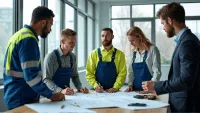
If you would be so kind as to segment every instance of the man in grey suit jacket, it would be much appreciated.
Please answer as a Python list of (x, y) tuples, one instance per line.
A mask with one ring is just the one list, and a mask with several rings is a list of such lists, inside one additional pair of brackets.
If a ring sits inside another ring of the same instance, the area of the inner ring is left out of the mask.
[(200, 107), (198, 102), (200, 102), (200, 42), (196, 36), (191, 32), (191, 30), (186, 27), (185, 22), (185, 13), (184, 9), (180, 4), (176, 3), (171, 3), (165, 6), (164, 6), (158, 11), (157, 15), (160, 19), (162, 24), (164, 25), (164, 29), (167, 34), (168, 37), (172, 37), (175, 35), (177, 36), (176, 40), (177, 44), (173, 54), (172, 61), (169, 74), (168, 76), (168, 80), (164, 81), (156, 82), (151, 81), (143, 82), (143, 87), (144, 91), (157, 93), (155, 94), (159, 95), (169, 93), (169, 100), (170, 108), (172, 112), (200, 112)]

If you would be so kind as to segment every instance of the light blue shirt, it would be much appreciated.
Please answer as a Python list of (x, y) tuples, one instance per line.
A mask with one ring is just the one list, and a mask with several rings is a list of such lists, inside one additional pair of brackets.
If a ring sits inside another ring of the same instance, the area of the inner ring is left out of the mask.
[(177, 35), (174, 40), (176, 43), (177, 44), (181, 36), (188, 28), (186, 27), (182, 29)]

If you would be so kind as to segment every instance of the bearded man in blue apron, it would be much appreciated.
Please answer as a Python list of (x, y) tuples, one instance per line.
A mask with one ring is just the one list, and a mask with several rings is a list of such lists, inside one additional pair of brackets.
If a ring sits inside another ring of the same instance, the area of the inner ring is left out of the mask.
[(87, 93), (89, 92), (87, 88), (82, 88), (82, 85), (80, 81), (77, 69), (77, 62), (75, 54), (72, 51), (76, 43), (76, 32), (70, 29), (64, 29), (61, 33), (61, 46), (57, 49), (50, 53), (45, 57), (44, 66), (44, 81), (50, 89), (54, 92), (60, 92), (63, 94), (67, 95), (71, 95), (75, 93), (73, 89), (71, 88), (70, 87), (70, 78), (71, 78), (74, 84), (74, 85), (77, 89), (79, 91), (83, 93)]
[(96, 91), (97, 92), (101, 92), (106, 91), (110, 93), (112, 93), (116, 92), (121, 88), (124, 83), (126, 76), (126, 67), (125, 56), (123, 52), (113, 47), (112, 42), (112, 41), (114, 37), (112, 29), (108, 28), (103, 28), (101, 34), (102, 47), (99, 48), (92, 51), (93, 52), (89, 55), (88, 60), (86, 66), (86, 78), (89, 83)]

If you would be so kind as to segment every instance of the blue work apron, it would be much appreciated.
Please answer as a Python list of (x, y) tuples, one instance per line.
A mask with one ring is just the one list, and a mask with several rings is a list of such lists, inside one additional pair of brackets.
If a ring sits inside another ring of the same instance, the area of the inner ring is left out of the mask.
[(72, 70), (73, 60), (70, 54), (70, 64), (71, 64), (69, 68), (63, 67), (62, 67), (61, 63), (62, 65), (60, 58), (58, 51), (59, 50), (54, 50), (54, 52), (57, 58), (58, 63), (58, 67), (53, 77), (52, 78), (53, 82), (59, 87), (64, 89), (65, 88), (67, 87), (65, 86), (70, 87), (70, 78), (72, 74)]
[(95, 72), (97, 82), (102, 86), (103, 86), (104, 90), (111, 88), (113, 88), (113, 86), (116, 80), (117, 76), (117, 72), (116, 67), (114, 62), (115, 56), (117, 50), (118, 49), (114, 48), (114, 51), (112, 55), (111, 62), (106, 62), (102, 61), (102, 56), (100, 48), (98, 48), (98, 53), (99, 61), (97, 66), (96, 73)]
[(134, 90), (137, 91), (141, 91), (143, 90), (142, 86), (142, 82), (144, 81), (148, 81), (151, 80), (152, 76), (150, 72), (146, 63), (147, 53), (147, 51), (145, 51), (145, 54), (143, 58), (143, 62), (135, 63), (136, 55), (138, 53), (134, 52), (133, 59), (132, 67), (134, 75), (133, 86)]

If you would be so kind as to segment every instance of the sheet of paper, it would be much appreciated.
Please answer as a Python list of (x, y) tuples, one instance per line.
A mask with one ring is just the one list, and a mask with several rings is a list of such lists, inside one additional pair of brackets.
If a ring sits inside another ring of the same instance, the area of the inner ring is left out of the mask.
[[(67, 95), (65, 101), (57, 102), (42, 103), (32, 104), (25, 105), (39, 112), (56, 112), (54, 111), (61, 112), (79, 112), (80, 109), (81, 112), (93, 112), (86, 109), (84, 108), (99, 108), (118, 107), (133, 110), (147, 109), (158, 108), (168, 106), (168, 104), (163, 102), (151, 100), (145, 100), (137, 99), (133, 98), (133, 96), (139, 94), (135, 92), (131, 92), (127, 93), (125, 92), (109, 93), (105, 93), (107, 92), (101, 93), (92, 92), (88, 94), (76, 93), (76, 95)], [(144, 107), (129, 106), (127, 105), (131, 103), (144, 103), (148, 105)], [(64, 109), (61, 109), (62, 104), (63, 105), (65, 105)]]
[(112, 102), (107, 100), (104, 98), (96, 98), (96, 94), (90, 95), (86, 95), (85, 93), (85, 96), (66, 96), (66, 104), (77, 106), (83, 108), (105, 108), (112, 107), (116, 107), (116, 104)]
[[(135, 110), (148, 109), (156, 108), (165, 107), (169, 105), (170, 104), (166, 103), (160, 101), (152, 100), (138, 99), (132, 98), (125, 96), (118, 96), (118, 98), (114, 97), (105, 98), (108, 100), (114, 102), (112, 103), (117, 103), (117, 105), (118, 107), (132, 110)], [(144, 103), (148, 106), (143, 107), (139, 106), (129, 106), (127, 105), (131, 103)]]
[[(75, 95), (70, 95), (73, 96), (77, 96), (81, 98), (97, 98), (112, 97), (125, 96), (129, 97), (133, 97), (135, 95), (141, 95), (135, 92), (122, 92), (110, 93), (104, 92), (100, 93), (92, 92), (88, 94), (75, 93), (77, 94)], [(71, 96), (66, 96), (69, 97)]]
[[(86, 109), (74, 106), (66, 103), (66, 101), (61, 101), (59, 102), (44, 102), (40, 103), (26, 104), (26, 106), (38, 112), (52, 113), (56, 113), (60, 112), (65, 113), (95, 113), (97, 112)], [(61, 106), (64, 106), (62, 109)]]
[[(168, 106), (168, 104), (163, 102), (152, 100), (145, 100), (137, 99), (133, 98), (134, 95), (138, 95), (138, 93), (134, 92), (125, 92), (109, 93), (103, 92), (105, 93), (97, 93), (91, 92), (93, 93), (85, 94), (77, 93), (76, 95), (68, 96), (66, 96), (67, 102), (74, 105), (77, 105), (83, 108), (100, 108), (113, 107), (117, 107), (131, 109), (131, 110), (146, 109), (158, 108)], [(127, 106), (131, 103), (144, 103), (148, 105), (144, 107)]]
[(111, 93), (103, 92), (101, 93), (91, 92), (88, 94), (76, 93), (76, 95), (70, 95), (65, 98), (73, 96), (78, 96), (80, 98), (98, 98), (111, 97), (115, 97), (122, 96), (131, 97), (131, 98), (136, 95), (150, 95), (148, 94), (141, 94), (134, 92), (124, 92), (120, 91), (122, 92)]

